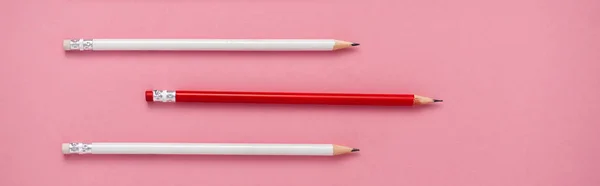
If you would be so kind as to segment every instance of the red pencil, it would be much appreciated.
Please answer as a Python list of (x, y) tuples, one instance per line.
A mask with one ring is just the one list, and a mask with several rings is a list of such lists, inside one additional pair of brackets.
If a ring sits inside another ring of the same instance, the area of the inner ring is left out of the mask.
[(391, 106), (405, 106), (422, 105), (437, 102), (442, 102), (442, 100), (434, 99), (412, 94), (377, 94), (333, 93), (312, 93), (268, 92), (243, 92), (221, 91), (213, 91), (165, 90), (149, 90), (145, 92), (145, 99), (149, 102), (202, 102), (225, 103), (256, 103), (279, 104), (315, 104), (338, 105), (368, 105)]

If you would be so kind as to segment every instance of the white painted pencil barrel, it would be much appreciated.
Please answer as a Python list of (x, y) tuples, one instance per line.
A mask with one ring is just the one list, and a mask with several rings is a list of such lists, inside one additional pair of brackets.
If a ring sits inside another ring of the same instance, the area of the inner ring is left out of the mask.
[(334, 155), (333, 144), (235, 144), (213, 143), (66, 143), (61, 145), (63, 154), (172, 154), (221, 155), (292, 155), (315, 156), (330, 156)]
[(73, 39), (71, 40), (64, 40), (63, 46), (66, 51), (85, 51), (89, 50), (96, 51), (329, 51), (333, 50), (337, 40), (329, 39)]

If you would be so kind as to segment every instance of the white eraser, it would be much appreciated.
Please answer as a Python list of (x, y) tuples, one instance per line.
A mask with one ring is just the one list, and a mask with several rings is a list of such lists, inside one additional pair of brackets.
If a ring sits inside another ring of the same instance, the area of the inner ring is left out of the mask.
[(62, 153), (65, 154), (69, 154), (69, 144), (67, 143), (63, 143), (62, 146)]
[(69, 49), (70, 51), (70, 40), (64, 40), (63, 42), (63, 46), (64, 50), (68, 51)]

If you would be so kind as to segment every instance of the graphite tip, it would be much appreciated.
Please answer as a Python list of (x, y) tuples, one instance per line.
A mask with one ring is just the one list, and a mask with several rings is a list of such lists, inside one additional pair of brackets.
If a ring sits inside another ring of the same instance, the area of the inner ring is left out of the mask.
[(443, 102), (443, 100), (439, 99), (434, 99), (433, 102)]
[(354, 148), (350, 151), (353, 152), (357, 152), (361, 150), (357, 148), (356, 148)]
[(361, 44), (357, 43), (352, 43), (351, 46), (359, 46)]

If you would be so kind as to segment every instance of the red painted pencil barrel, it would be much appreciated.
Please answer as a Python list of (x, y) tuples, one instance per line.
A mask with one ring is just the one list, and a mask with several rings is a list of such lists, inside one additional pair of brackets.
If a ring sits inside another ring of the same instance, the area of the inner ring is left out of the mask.
[[(414, 94), (356, 94), (334, 93), (294, 93), (272, 92), (242, 92), (220, 91), (196, 91), (178, 90), (176, 91), (171, 91), (170, 95), (161, 95), (160, 92), (152, 91), (146, 91), (145, 96), (147, 102), (202, 102), (225, 103), (256, 103), (279, 104), (315, 104), (338, 105), (369, 105), (392, 106), (412, 106), (414, 103)], [(167, 101), (160, 98), (156, 98), (157, 95), (174, 97), (175, 98)]]

